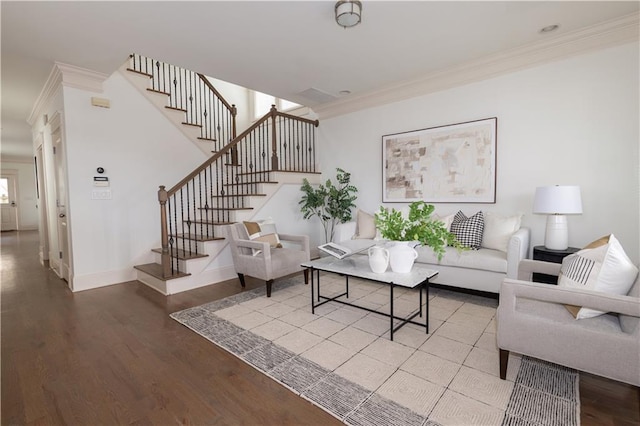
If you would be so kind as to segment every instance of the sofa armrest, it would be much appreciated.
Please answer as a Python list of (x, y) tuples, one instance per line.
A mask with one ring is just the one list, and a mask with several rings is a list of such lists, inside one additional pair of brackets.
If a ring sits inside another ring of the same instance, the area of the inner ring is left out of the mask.
[(524, 259), (519, 262), (517, 277), (518, 280), (533, 281), (533, 274), (536, 273), (555, 276), (559, 276), (562, 264), (536, 260)]
[(507, 252), (507, 271), (506, 278), (517, 278), (520, 261), (528, 257), (530, 234), (530, 228), (522, 227), (512, 235), (508, 243)]
[(341, 223), (336, 224), (334, 230), (334, 234), (332, 242), (339, 243), (346, 240), (351, 240), (355, 234), (356, 230), (356, 221)]
[(518, 298), (523, 298), (554, 303), (582, 306), (601, 311), (610, 312), (636, 317), (640, 317), (640, 299), (635, 297), (615, 295), (578, 288), (561, 287), (506, 278), (502, 283), (500, 291), (500, 310), (515, 311)]

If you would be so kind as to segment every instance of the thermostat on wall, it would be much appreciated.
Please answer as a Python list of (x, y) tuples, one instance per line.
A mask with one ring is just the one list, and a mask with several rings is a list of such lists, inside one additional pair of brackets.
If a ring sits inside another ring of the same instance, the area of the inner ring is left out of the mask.
[(96, 176), (92, 179), (94, 179), (94, 186), (99, 187), (108, 187), (109, 185), (109, 178), (105, 176)]

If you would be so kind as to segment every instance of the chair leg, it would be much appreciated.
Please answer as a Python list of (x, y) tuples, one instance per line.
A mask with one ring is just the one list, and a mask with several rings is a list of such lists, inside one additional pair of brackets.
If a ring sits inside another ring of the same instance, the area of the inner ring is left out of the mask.
[(271, 297), (272, 283), (273, 285), (274, 280), (270, 280), (266, 281), (266, 289), (267, 297)]
[(304, 269), (303, 274), (304, 272), (304, 280), (305, 284), (308, 284), (309, 280), (309, 269)]
[(245, 288), (245, 281), (244, 274), (237, 273), (239, 274), (238, 275), (240, 282), (242, 288)]
[(509, 351), (507, 350), (499, 349), (500, 369), (500, 378), (503, 380), (507, 379), (506, 378), (507, 369), (508, 365)]

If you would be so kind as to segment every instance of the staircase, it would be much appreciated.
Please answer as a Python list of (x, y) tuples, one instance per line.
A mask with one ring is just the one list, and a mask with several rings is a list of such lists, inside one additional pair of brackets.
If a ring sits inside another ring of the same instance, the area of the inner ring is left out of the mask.
[(160, 235), (161, 247), (151, 249), (156, 257), (156, 262), (136, 266), (138, 280), (167, 295), (236, 277), (226, 245), (224, 226), (252, 218), (257, 210), (276, 194), (282, 184), (301, 184), (304, 176), (312, 182), (319, 181), (320, 174), (316, 169), (315, 129), (319, 122), (280, 112), (273, 105), (270, 111), (242, 133), (236, 137), (236, 107), (224, 100), (203, 75), (138, 55), (132, 55), (125, 72), (147, 80), (148, 97), (168, 116), (181, 115), (180, 122), (186, 134), (205, 151), (214, 154), (186, 177), (169, 189), (161, 185), (157, 195), (160, 206)]

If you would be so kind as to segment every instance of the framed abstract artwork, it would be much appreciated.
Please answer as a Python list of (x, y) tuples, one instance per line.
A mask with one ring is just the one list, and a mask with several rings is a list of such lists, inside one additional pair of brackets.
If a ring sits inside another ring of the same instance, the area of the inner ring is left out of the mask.
[(409, 202), (421, 200), (436, 203), (496, 203), (496, 175), (497, 117), (484, 119), (383, 136), (383, 202)]

